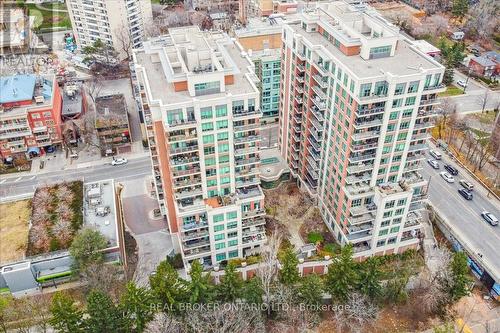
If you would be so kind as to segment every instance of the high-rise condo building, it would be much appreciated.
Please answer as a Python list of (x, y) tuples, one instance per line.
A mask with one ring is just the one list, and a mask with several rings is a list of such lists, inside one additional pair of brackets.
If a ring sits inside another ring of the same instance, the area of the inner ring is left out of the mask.
[(170, 230), (186, 263), (200, 258), (206, 266), (216, 265), (220, 261), (249, 255), (265, 242), (264, 196), (259, 184), (259, 132), (261, 115), (259, 93), (256, 84), (257, 78), (253, 72), (253, 64), (241, 47), (226, 34), (203, 32), (197, 27), (170, 28), (168, 35), (146, 41), (142, 50), (134, 52), (135, 74), (138, 83), (152, 160), (156, 191), (162, 212), (167, 216)]
[(438, 93), (445, 89), (441, 83), (444, 70), (443, 66), (421, 51), (399, 33), (398, 28), (385, 20), (374, 10), (366, 6), (355, 6), (339, 1), (326, 4), (319, 4), (317, 10), (302, 14), (300, 22), (285, 25), (282, 37), (282, 92), (280, 100), (280, 148), (300, 186), (316, 199), (325, 223), (340, 243), (353, 245), (355, 256), (360, 258), (376, 254), (388, 254), (418, 247), (421, 225), (419, 211), (426, 196), (428, 182), (418, 173), (424, 156), (429, 128), (433, 127), (432, 119)]
[(77, 42), (81, 48), (92, 45), (98, 39), (114, 48), (119, 54), (120, 59), (125, 58), (127, 54), (123, 50), (130, 45), (133, 48), (141, 47), (144, 39), (147, 24), (151, 24), (152, 20), (152, 9), (150, 0), (67, 0), (66, 2), (74, 33)]

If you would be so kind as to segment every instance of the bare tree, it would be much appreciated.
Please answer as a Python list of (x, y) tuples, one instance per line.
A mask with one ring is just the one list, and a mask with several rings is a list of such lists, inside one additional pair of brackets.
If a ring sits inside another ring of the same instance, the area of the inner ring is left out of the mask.
[(264, 322), (259, 308), (249, 308), (232, 303), (225, 303), (211, 309), (196, 309), (188, 312), (185, 319), (186, 331), (197, 333), (256, 333), (265, 331)]
[(339, 306), (334, 313), (334, 317), (337, 323), (340, 333), (345, 329), (351, 332), (365, 332), (364, 328), (369, 322), (373, 322), (377, 318), (379, 310), (365, 295), (357, 293), (351, 293), (348, 298), (347, 303), (343, 306)]
[(118, 51), (126, 55), (126, 59), (129, 60), (131, 59), (133, 41), (128, 28), (126, 25), (121, 25), (121, 27), (117, 28), (115, 32), (116, 38), (117, 36), (118, 46)]
[(85, 288), (87, 292), (92, 289), (96, 289), (112, 296), (116, 300), (119, 298), (119, 291), (121, 291), (124, 285), (124, 279), (123, 270), (118, 266), (98, 263), (94, 263), (89, 265), (80, 273), (81, 279), (85, 284)]
[(443, 132), (447, 125), (449, 118), (452, 114), (456, 113), (456, 104), (451, 99), (447, 98), (442, 101), (440, 108), (436, 110), (440, 117), (438, 121), (438, 133), (439, 139), (443, 139)]
[(173, 314), (169, 314), (162, 312), (156, 314), (154, 319), (148, 323), (145, 333), (162, 333), (166, 332), (173, 333), (180, 333), (185, 332), (185, 327)]
[(480, 104), (482, 113), (484, 112), (488, 103), (490, 99), (489, 97), (490, 97), (489, 89), (485, 89), (483, 94), (478, 96), (477, 99), (478, 104)]
[(85, 84), (85, 90), (90, 97), (93, 104), (92, 107), (95, 107), (95, 103), (97, 99), (100, 95), (102, 91), (103, 87), (102, 82), (102, 78), (98, 76), (95, 76), (91, 79), (86, 81)]
[(269, 305), (272, 298), (272, 289), (273, 285), (276, 280), (279, 271), (278, 252), (280, 247), (281, 241), (281, 237), (278, 233), (274, 233), (269, 237), (268, 242), (261, 253), (261, 257), (262, 259), (258, 266), (256, 273), (257, 278), (260, 280), (264, 295), (265, 298), (264, 303), (268, 305), (268, 316), (271, 312), (271, 309)]

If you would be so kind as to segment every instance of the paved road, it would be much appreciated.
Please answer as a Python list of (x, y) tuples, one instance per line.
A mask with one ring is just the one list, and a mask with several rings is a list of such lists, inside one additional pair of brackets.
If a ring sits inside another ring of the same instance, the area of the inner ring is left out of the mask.
[[(494, 269), (498, 278), (500, 275), (500, 258), (499, 254), (500, 244), (500, 226), (493, 227), (486, 222), (481, 218), (480, 213), (485, 210), (490, 211), (500, 218), (500, 202), (492, 197), (488, 198), (486, 190), (468, 174), (466, 170), (462, 169), (449, 159), (447, 155), (443, 153), (443, 159), (440, 163), (440, 170), (433, 170), (426, 161), (422, 174), (425, 178), (430, 179), (429, 192), (430, 201), (444, 217), (452, 228), (467, 244), (475, 253), (479, 253), (483, 255), (483, 262)], [(472, 201), (465, 200), (457, 191), (461, 186), (457, 181), (464, 178), (474, 184), (474, 197)], [(455, 177), (455, 183), (448, 184), (439, 174), (443, 169), (444, 163), (449, 163), (455, 166), (459, 171), (459, 175)]]
[(108, 164), (88, 167), (84, 168), (70, 169), (45, 173), (37, 175), (29, 175), (20, 176), (15, 174), (10, 177), (3, 177), (0, 181), (0, 198), (2, 198), (30, 193), (34, 192), (35, 188), (41, 185), (57, 182), (74, 180), (83, 178), (85, 182), (90, 182), (108, 179), (111, 178), (120, 181), (143, 177), (151, 174), (151, 166), (149, 157), (141, 157), (143, 158), (131, 159), (126, 165), (118, 166), (112, 166)]
[[(485, 92), (487, 90), (489, 90), (472, 79), (468, 79), (468, 84), (465, 95), (454, 96), (449, 98), (456, 103), (457, 107), (457, 111), (460, 113), (465, 113), (478, 112), (482, 111), (482, 99), (484, 98)], [(491, 110), (499, 106), (500, 100), (500, 92), (496, 92), (490, 90), (488, 94), (485, 110)], [(458, 80), (462, 80), (466, 81), (466, 75), (463, 74), (455, 70), (454, 80), (455, 84)]]

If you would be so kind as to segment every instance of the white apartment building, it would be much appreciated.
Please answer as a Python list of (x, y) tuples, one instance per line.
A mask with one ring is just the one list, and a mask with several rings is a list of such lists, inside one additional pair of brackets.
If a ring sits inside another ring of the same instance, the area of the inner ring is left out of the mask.
[(207, 268), (227, 259), (249, 256), (265, 242), (264, 195), (260, 187), (259, 167), (260, 121), (261, 116), (259, 95), (252, 63), (240, 45), (223, 33), (202, 32), (198, 27), (171, 28), (168, 35), (152, 39), (144, 43), (144, 48), (133, 53), (135, 73), (143, 111), (151, 154), (156, 190), (162, 213), (167, 216), (169, 227), (178, 250), (187, 263), (201, 259)]
[(141, 48), (145, 35), (146, 26), (152, 22), (152, 9), (150, 0), (67, 0), (66, 2), (77, 43), (82, 48), (93, 44), (98, 39), (114, 47), (122, 60), (126, 55), (123, 49), (123, 42), (124, 38), (130, 38), (132, 48)]
[(316, 199), (325, 223), (341, 244), (352, 243), (356, 257), (395, 253), (418, 247), (422, 233), (421, 216), (422, 202), (427, 196), (427, 181), (418, 173), (427, 147), (428, 130), (433, 126), (434, 107), (438, 104), (436, 95), (445, 89), (441, 83), (444, 67), (418, 49), (415, 45), (400, 34), (398, 28), (384, 19), (373, 9), (364, 5), (354, 6), (342, 1), (318, 5), (316, 10), (302, 14), (300, 22), (285, 25), (282, 37), (284, 45), (282, 49), (282, 92), (280, 100), (280, 148), (300, 186)]

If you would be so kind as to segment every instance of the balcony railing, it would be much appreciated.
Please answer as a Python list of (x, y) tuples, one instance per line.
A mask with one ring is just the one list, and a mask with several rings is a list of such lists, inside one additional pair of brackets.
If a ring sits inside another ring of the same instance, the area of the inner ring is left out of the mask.
[(320, 109), (318, 109), (314, 107), (313, 106), (310, 110), (312, 114), (316, 117), (317, 120), (321, 122), (324, 121), (324, 117), (323, 116), (319, 110)]
[[(326, 100), (327, 96), (320, 87), (316, 86), (313, 86), (312, 89), (313, 91), (317, 96), (320, 100), (322, 102)], [(313, 98), (316, 99), (318, 98)]]
[(239, 137), (234, 139), (234, 142), (239, 143), (248, 142), (257, 141), (261, 140), (260, 136), (256, 135), (249, 135), (251, 136), (247, 136)]
[(192, 145), (187, 147), (171, 148), (170, 150), (170, 154), (172, 155), (185, 153), (189, 152), (193, 152), (198, 150), (198, 145)]
[(200, 173), (200, 169), (199, 167), (196, 167), (192, 168), (185, 170), (172, 171), (172, 175), (175, 177), (185, 176), (194, 174), (199, 173)]
[(370, 131), (366, 131), (358, 133), (354, 133), (352, 134), (353, 140), (358, 141), (366, 139), (378, 137), (380, 135), (380, 131), (378, 130), (374, 130)]
[(363, 128), (378, 126), (382, 125), (382, 119), (376, 118), (378, 119), (366, 120), (359, 120), (359, 119), (354, 122), (354, 127), (358, 129)]
[(260, 209), (256, 209), (256, 210), (247, 211), (242, 213), (242, 217), (243, 219), (260, 216), (264, 216), (266, 214), (264, 210)]
[(254, 124), (247, 124), (243, 125), (233, 126), (235, 132), (247, 131), (249, 130), (260, 129), (260, 124), (258, 123)]
[(244, 159), (236, 160), (236, 165), (239, 166), (251, 164), (255, 164), (260, 163), (260, 159), (258, 158), (251, 158), (247, 159)]
[(424, 87), (424, 91), (435, 90), (441, 89), (445, 89), (447, 87), (443, 84), (440, 84), (438, 85), (426, 87)]
[(185, 158), (179, 159), (181, 158), (171, 159), (170, 161), (172, 165), (179, 165), (186, 164), (190, 163), (199, 162), (199, 158), (198, 156), (194, 156), (194, 157)]
[(178, 192), (175, 193), (175, 198), (179, 200), (179, 199), (183, 199), (196, 196), (200, 196), (203, 195), (203, 191), (200, 187), (199, 189), (189, 190), (185, 190)]
[(323, 79), (325, 78), (319, 75), (313, 75), (313, 79), (318, 83), (321, 88), (327, 88), (328, 86), (328, 81)]
[(202, 240), (200, 241), (194, 242), (187, 244), (183, 244), (183, 247), (186, 249), (190, 249), (203, 246), (205, 245), (209, 245), (210, 243), (210, 241), (208, 240)]
[(356, 110), (356, 114), (359, 116), (363, 116), (379, 114), (384, 112), (385, 111), (385, 107), (371, 107), (373, 108), (358, 109)]
[(376, 148), (378, 146), (378, 142), (374, 142), (376, 143), (364, 144), (353, 144), (351, 147), (351, 151), (354, 152), (361, 151), (365, 150), (372, 149)]
[(237, 118), (238, 117), (255, 116), (259, 116), (262, 114), (260, 109), (255, 109), (253, 110), (233, 110), (233, 117)]
[(376, 155), (377, 154), (373, 153), (371, 154), (364, 154), (352, 156), (349, 156), (349, 162), (354, 163), (362, 161), (365, 161), (374, 159)]
[(374, 166), (373, 163), (360, 163), (360, 164), (348, 166), (347, 168), (347, 172), (350, 174), (357, 173), (365, 171), (372, 170)]

